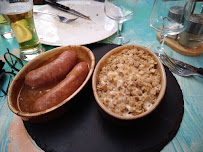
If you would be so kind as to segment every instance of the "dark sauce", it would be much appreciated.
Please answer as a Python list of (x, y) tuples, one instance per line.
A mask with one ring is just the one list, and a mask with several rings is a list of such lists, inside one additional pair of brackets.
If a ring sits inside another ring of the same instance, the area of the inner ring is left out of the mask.
[(51, 84), (45, 85), (41, 87), (36, 88), (32, 88), (24, 84), (23, 84), (18, 96), (17, 103), (18, 101), (18, 107), (20, 111), (27, 112), (33, 112), (32, 108), (34, 103), (37, 99), (41, 97), (45, 94), (56, 85), (60, 82), (59, 81)]

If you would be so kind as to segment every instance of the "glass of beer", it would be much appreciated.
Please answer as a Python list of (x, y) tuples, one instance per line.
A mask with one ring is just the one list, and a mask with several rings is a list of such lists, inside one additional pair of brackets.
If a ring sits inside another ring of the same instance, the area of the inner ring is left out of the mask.
[(4, 39), (9, 39), (14, 37), (14, 34), (9, 24), (5, 18), (4, 19), (3, 15), (0, 15), (0, 33), (1, 37), (6, 38)]
[(20, 51), (20, 56), (22, 60), (28, 61), (32, 60), (34, 58), (45, 51), (45, 49), (44, 49), (39, 41), (36, 31), (33, 18), (33, 0), (0, 0), (0, 13), (9, 21), (16, 38), (19, 45)]

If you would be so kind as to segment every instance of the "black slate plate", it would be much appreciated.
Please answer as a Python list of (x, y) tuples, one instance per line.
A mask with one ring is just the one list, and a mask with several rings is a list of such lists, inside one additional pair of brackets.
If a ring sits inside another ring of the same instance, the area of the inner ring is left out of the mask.
[[(182, 92), (175, 78), (169, 70), (165, 67), (167, 78), (167, 86), (164, 98), (156, 110), (146, 117), (135, 121), (133, 124), (124, 126), (113, 123), (103, 117), (98, 109), (97, 105), (92, 92), (91, 79), (86, 86), (74, 99), (74, 104), (70, 105), (69, 109), (62, 117), (43, 124), (33, 124), (26, 122), (24, 122), (25, 127), (30, 135), (41, 149), (47, 152), (138, 152), (145, 151), (156, 152), (161, 150), (176, 134), (180, 125), (184, 111), (184, 104)], [(118, 45), (102, 44), (96, 44), (87, 45), (94, 53), (97, 63), (102, 56), (111, 49), (116, 47)]]

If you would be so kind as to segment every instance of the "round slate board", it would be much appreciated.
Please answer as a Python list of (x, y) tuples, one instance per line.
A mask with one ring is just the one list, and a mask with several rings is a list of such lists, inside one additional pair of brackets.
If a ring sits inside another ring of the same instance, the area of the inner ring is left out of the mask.
[[(111, 122), (103, 117), (100, 112), (93, 95), (91, 81), (84, 88), (73, 100), (74, 104), (71, 104), (67, 112), (59, 118), (42, 124), (32, 124), (24, 121), (25, 127), (32, 138), (40, 148), (47, 152), (138, 152), (145, 151), (156, 152), (161, 150), (176, 134), (180, 125), (184, 111), (184, 104), (182, 92), (175, 78), (169, 70), (165, 67), (167, 78), (167, 86), (164, 98), (156, 110), (146, 117), (135, 121), (130, 125), (119, 125)], [(117, 45), (103, 44), (90, 44), (92, 45), (87, 45), (94, 53), (97, 63), (104, 54), (113, 48), (117, 47)]]

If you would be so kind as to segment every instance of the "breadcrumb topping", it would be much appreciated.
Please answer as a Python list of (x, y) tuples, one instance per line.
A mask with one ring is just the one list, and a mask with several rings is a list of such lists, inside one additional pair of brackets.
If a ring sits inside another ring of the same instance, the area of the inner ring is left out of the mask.
[(106, 107), (113, 112), (121, 116), (135, 116), (140, 114), (150, 109), (156, 101), (157, 98), (161, 89), (161, 77), (159, 72), (157, 68), (157, 63), (151, 54), (142, 50), (139, 50), (136, 48), (132, 49), (125, 49), (120, 52), (116, 54), (111, 55), (107, 60), (105, 64), (100, 70), (99, 74), (97, 77), (97, 86), (96, 86), (99, 98)]

